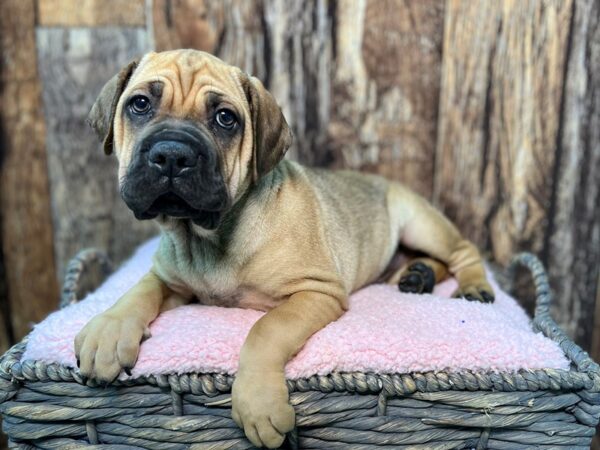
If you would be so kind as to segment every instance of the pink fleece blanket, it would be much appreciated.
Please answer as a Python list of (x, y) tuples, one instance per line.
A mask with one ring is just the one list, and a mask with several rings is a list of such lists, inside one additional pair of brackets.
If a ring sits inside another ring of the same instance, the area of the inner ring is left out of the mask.
[[(568, 369), (569, 363), (556, 343), (532, 331), (527, 315), (515, 300), (500, 290), (495, 282), (496, 302), (492, 305), (448, 298), (457, 285), (453, 279), (437, 285), (433, 295), (402, 294), (393, 285), (371, 285), (351, 295), (349, 311), (338, 320), (312, 336), (301, 351), (285, 368), (289, 379), (340, 372), (356, 371), (386, 373), (399, 373), (446, 370), (506, 371), (546, 368)], [(156, 374), (196, 372), (234, 374), (237, 369), (240, 349), (251, 327), (264, 314), (259, 311), (199, 305), (182, 306), (162, 314), (151, 324), (152, 337), (143, 342), (133, 376)], [(33, 329), (23, 360), (42, 360), (74, 367), (73, 341), (76, 334), (92, 317), (108, 308), (148, 270), (159, 239), (153, 239), (140, 247), (134, 255), (96, 291), (79, 303), (52, 314)]]

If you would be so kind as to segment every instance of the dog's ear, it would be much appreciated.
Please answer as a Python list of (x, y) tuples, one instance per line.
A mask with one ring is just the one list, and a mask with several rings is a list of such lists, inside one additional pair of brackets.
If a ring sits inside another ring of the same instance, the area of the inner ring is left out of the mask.
[(251, 114), (253, 134), (253, 159), (252, 163), (253, 181), (272, 170), (282, 159), (292, 143), (293, 136), (283, 114), (274, 97), (266, 90), (261, 81), (256, 78), (243, 74), (242, 84), (246, 92)]
[(90, 125), (95, 131), (99, 138), (103, 143), (105, 154), (110, 155), (113, 150), (113, 123), (116, 110), (119, 99), (138, 64), (139, 60), (134, 60), (120, 70), (121, 71), (107, 82), (96, 100), (88, 116), (87, 120)]

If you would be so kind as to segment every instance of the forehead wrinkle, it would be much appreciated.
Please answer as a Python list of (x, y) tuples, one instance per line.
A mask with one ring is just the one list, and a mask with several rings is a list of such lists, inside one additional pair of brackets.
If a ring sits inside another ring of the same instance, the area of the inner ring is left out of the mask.
[(174, 109), (177, 93), (170, 73), (162, 73), (153, 75), (149, 83), (154, 83), (158, 82), (162, 83), (162, 90), (160, 98), (160, 106), (166, 108), (170, 110)]
[(178, 105), (182, 103), (183, 99), (178, 75), (172, 70), (167, 70), (156, 76), (165, 82), (165, 87), (163, 90), (163, 99), (166, 100), (168, 96), (169, 103), (164, 103), (161, 99), (161, 105), (168, 107), (170, 111), (174, 111), (177, 109)]
[(244, 73), (239, 69), (234, 70), (229, 72), (229, 79), (232, 83), (238, 93), (239, 97), (240, 98), (244, 108), (247, 108), (249, 111), (249, 104), (244, 87), (242, 84), (241, 75)]
[(214, 80), (219, 80), (219, 72), (216, 67), (211, 66), (207, 61), (201, 61), (203, 62), (196, 67), (191, 77), (192, 82), (189, 90), (187, 94), (186, 103), (189, 101), (191, 103), (195, 102), (198, 94), (203, 88), (205, 85), (212, 86)]
[(148, 91), (152, 96), (156, 98), (160, 98), (162, 95), (164, 88), (164, 83), (160, 81), (156, 78), (153, 79), (147, 82), (147, 87)]
[(217, 58), (207, 54), (198, 55), (187, 50), (179, 50), (177, 51), (154, 54), (155, 58), (144, 57), (134, 76), (136, 78), (169, 81), (171, 98), (169, 108), (175, 112), (183, 113), (193, 108), (198, 101), (197, 96), (204, 91), (203, 87), (207, 85), (215, 87), (215, 91), (221, 91), (228, 101), (240, 109), (240, 113), (246, 113), (248, 107), (246, 96), (240, 81), (240, 70), (227, 65)]
[(182, 83), (185, 83), (180, 73), (171, 69), (154, 76), (155, 80), (157, 78), (164, 82), (165, 86), (163, 90), (163, 99), (161, 99), (161, 105), (169, 110), (170, 113), (181, 114), (185, 111), (186, 98)]
[[(161, 106), (167, 107), (170, 111), (174, 108), (175, 96), (174, 87), (172, 82), (169, 78), (165, 77), (165, 86), (169, 85), (169, 89), (163, 89), (163, 95), (161, 99)], [(168, 104), (166, 103), (168, 99)]]
[(206, 72), (212, 75), (210, 66), (207, 62), (206, 58), (200, 58), (193, 61), (188, 57), (177, 61), (176, 65), (178, 72), (178, 80), (180, 84), (181, 95), (184, 105), (189, 102), (188, 98), (192, 95), (195, 89), (197, 89), (198, 79)]
[(177, 80), (179, 84), (180, 92), (180, 97), (182, 102), (185, 102), (185, 90), (184, 92), (185, 87), (184, 84), (185, 82), (183, 77), (184, 71), (179, 65), (177, 65), (178, 70), (175, 70), (177, 76)]
[(187, 110), (194, 109), (192, 108), (203, 106), (204, 102), (203, 101), (207, 90), (211, 90), (214, 88), (213, 79), (210, 75), (203, 74), (195, 78), (194, 82), (184, 101), (184, 108)]

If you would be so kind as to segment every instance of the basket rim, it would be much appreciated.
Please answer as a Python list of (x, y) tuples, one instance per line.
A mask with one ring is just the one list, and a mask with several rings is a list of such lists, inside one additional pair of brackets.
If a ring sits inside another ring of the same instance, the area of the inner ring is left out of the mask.
[[(461, 370), (383, 374), (362, 372), (336, 372), (287, 381), (289, 392), (303, 392), (315, 390), (323, 392), (382, 393), (388, 395), (402, 395), (416, 392), (461, 391), (493, 391), (504, 392), (550, 390), (600, 392), (600, 366), (593, 361), (586, 352), (577, 345), (563, 332), (550, 315), (551, 293), (545, 269), (537, 257), (529, 253), (521, 253), (514, 258), (508, 269), (510, 279), (519, 265), (530, 269), (536, 289), (536, 309), (532, 324), (534, 329), (540, 331), (547, 337), (557, 342), (571, 363), (570, 370), (554, 369), (524, 369), (508, 372)], [(22, 382), (74, 382), (92, 387), (101, 385), (94, 380), (87, 380), (79, 374), (77, 369), (56, 363), (29, 360), (21, 362), (21, 357), (27, 344), (28, 336), (16, 344), (0, 357), (0, 390), (14, 391)], [(197, 393), (211, 395), (230, 392), (235, 376), (216, 373), (185, 373), (145, 376), (112, 382), (110, 386), (121, 387), (140, 385), (153, 385), (180, 393)], [(87, 264), (96, 261), (106, 266), (107, 259), (101, 251), (88, 249), (79, 253), (69, 264), (63, 292), (63, 306), (72, 302), (79, 277)]]
[[(319, 375), (286, 381), (290, 392), (303, 392), (313, 390), (324, 392), (342, 391), (362, 393), (375, 393), (384, 392), (390, 395), (410, 394), (416, 392), (433, 392), (453, 390), (466, 391), (485, 391), (508, 392), (546, 390), (553, 391), (566, 390), (570, 391), (585, 390), (593, 392), (600, 392), (600, 372), (583, 372), (573, 368), (569, 370), (555, 369), (525, 369), (509, 372), (477, 371), (468, 370), (401, 373), (388, 374), (365, 372), (335, 372), (325, 375)], [(77, 369), (56, 363), (49, 363), (37, 360), (19, 361), (28, 342), (26, 337), (0, 358), (0, 378), (15, 384), (26, 382), (74, 382), (91, 387), (105, 386), (93, 380), (87, 380), (80, 375)], [(235, 376), (217, 373), (193, 373), (153, 375), (114, 381), (109, 385), (117, 387), (124, 387), (142, 385), (153, 385), (163, 388), (169, 388), (178, 393), (198, 393), (213, 395), (230, 392)]]

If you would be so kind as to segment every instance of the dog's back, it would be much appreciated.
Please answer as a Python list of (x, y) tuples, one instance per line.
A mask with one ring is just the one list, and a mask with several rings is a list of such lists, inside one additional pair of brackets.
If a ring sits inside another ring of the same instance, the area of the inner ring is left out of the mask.
[(382, 177), (345, 170), (333, 171), (321, 169), (308, 168), (290, 161), (283, 161), (278, 169), (291, 174), (293, 178), (304, 178), (317, 201), (319, 210), (317, 214), (322, 223), (328, 246), (349, 292), (353, 291), (373, 281), (380, 275), (395, 252), (399, 229), (390, 226), (390, 219), (388, 207), (388, 194), (390, 187), (390, 182)]

